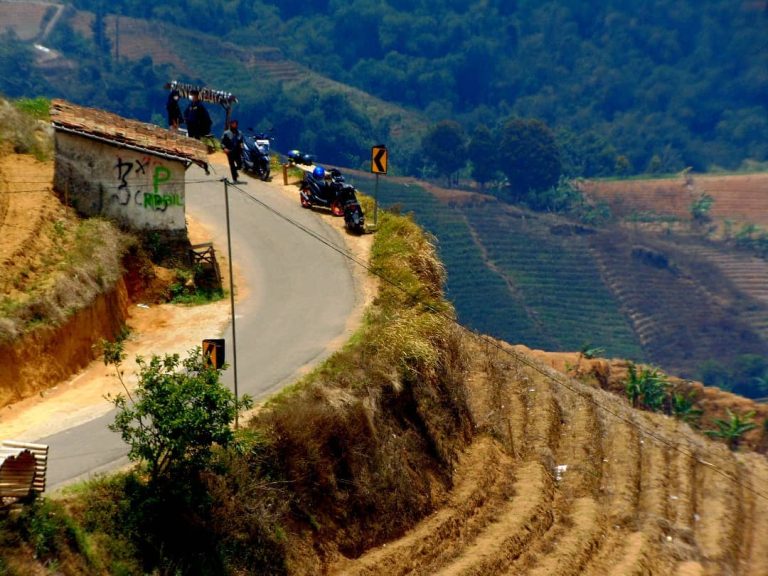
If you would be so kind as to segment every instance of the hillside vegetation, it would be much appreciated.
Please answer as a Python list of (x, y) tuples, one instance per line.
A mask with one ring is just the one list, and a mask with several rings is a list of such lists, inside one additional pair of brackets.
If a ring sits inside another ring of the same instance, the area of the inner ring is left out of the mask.
[[(688, 3), (646, 2), (640, 18), (635, 8), (608, 2), (590, 11), (566, 1), (499, 3), (445, 2), (438, 5), (356, 2), (351, 8), (321, 1), (298, 10), (265, 2), (191, 3), (182, 1), (156, 6), (122, 2), (120, 21), (102, 5), (84, 0), (64, 12), (44, 40), (60, 51), (58, 59), (41, 61), (23, 42), (3, 43), (6, 66), (16, 66), (24, 74), (1, 77), (13, 94), (48, 92), (163, 124), (164, 83), (173, 77), (231, 90), (241, 98), (235, 109), (244, 127), (275, 128), (277, 148), (315, 152), (321, 162), (366, 167), (372, 143), (387, 142), (393, 173), (436, 174), (432, 160), (420, 144), (436, 121), (452, 117), (468, 139), (477, 124), (488, 124), (492, 149), (499, 140), (498, 127), (509, 117), (539, 118), (552, 129), (561, 171), (572, 176), (669, 172), (686, 169), (759, 168), (766, 158), (765, 61), (765, 6), (753, 1), (735, 6), (719, 0), (701, 7)], [(765, 360), (766, 299), (754, 288), (763, 276), (760, 262), (748, 262), (728, 248), (697, 243), (690, 256), (666, 248), (651, 236), (616, 233), (617, 249), (606, 252), (607, 235), (552, 235), (548, 229), (568, 230), (572, 223), (526, 216), (499, 203), (456, 211), (426, 199), (414, 187), (384, 201), (400, 203), (439, 238), (440, 253), (449, 269), (447, 291), (463, 323), (497, 337), (548, 349), (571, 350), (587, 345), (602, 347), (607, 354), (649, 361), (671, 371), (760, 396), (768, 395), (768, 364)], [(620, 195), (611, 205), (614, 215), (639, 225), (688, 220), (695, 191), (705, 200), (708, 188), (696, 175), (697, 185), (650, 198), (631, 209)], [(734, 204), (729, 193), (718, 194), (708, 216), (756, 225), (762, 213), (758, 180), (737, 194), (754, 200)], [(765, 234), (756, 229), (731, 228), (737, 244), (766, 252)], [(656, 253), (675, 265), (661, 272), (636, 255)], [(494, 164), (487, 173), (490, 191), (509, 201), (507, 189), (490, 186), (500, 176)], [(685, 287), (686, 278), (704, 286), (715, 299)], [(696, 272), (706, 269), (722, 278), (722, 288)], [(29, 37), (29, 14), (20, 14), (18, 27)], [(222, 111), (211, 105), (218, 128), (223, 123)], [(53, 14), (40, 16), (40, 35)], [(693, 308), (677, 315), (681, 301)], [(538, 208), (561, 209), (544, 202)]]
[[(393, 167), (401, 173), (420, 174), (425, 167), (420, 141), (428, 122), (457, 119), (468, 134), (480, 123), (493, 129), (508, 117), (539, 118), (555, 131), (565, 172), (573, 176), (675, 172), (690, 166), (701, 172), (717, 168), (737, 169), (749, 160), (763, 162), (768, 158), (766, 100), (765, 2), (709, 2), (650, 0), (637, 3), (604, 2), (596, 6), (565, 0), (529, 2), (447, 0), (439, 2), (374, 2), (359, 0), (351, 4), (314, 0), (302, 3), (253, 0), (195, 2), (180, 0), (155, 5), (123, 0), (106, 5), (99, 0), (78, 0), (73, 4), (85, 13), (68, 10), (42, 39), (42, 30), (53, 13), (42, 14), (39, 39), (61, 52), (61, 60), (35, 64), (40, 55), (10, 34), (0, 44), (0, 89), (12, 96), (55, 95), (147, 120), (164, 112), (161, 85), (173, 78), (198, 82), (237, 93), (246, 123), (275, 126), (283, 148), (300, 147), (316, 153), (322, 161), (359, 168), (367, 162), (370, 145), (386, 141), (393, 151)], [(29, 29), (29, 15), (20, 16), (15, 28), (20, 36)], [(120, 39), (113, 11), (122, 14)], [(134, 19), (149, 19), (152, 23), (137, 25)]]
[(23, 100), (13, 103), (0, 98), (0, 254), (4, 273), (0, 279), (0, 341), (7, 343), (40, 324), (59, 325), (76, 310), (90, 304), (96, 295), (113, 288), (122, 272), (120, 261), (130, 242), (111, 223), (98, 219), (82, 220), (62, 204), (51, 187), (53, 171), (52, 142), (48, 120), (48, 102)]
[[(766, 447), (766, 410), (746, 400), (674, 381), (667, 392), (694, 393), (693, 402), (706, 413), (685, 423), (682, 412), (664, 409), (678, 418), (634, 410), (621, 395), (630, 365), (588, 359), (585, 351), (554, 371), (545, 355), (470, 333), (457, 323), (453, 307), (444, 298), (445, 271), (430, 240), (410, 217), (382, 211), (369, 268), (382, 282), (362, 326), (346, 346), (308, 376), (274, 398), (237, 432), (235, 443), (215, 449), (213, 459), (167, 485), (150, 482), (143, 467), (86, 483), (55, 499), (41, 498), (0, 519), (0, 572), (12, 575), (44, 574), (53, 569), (62, 574), (379, 574), (487, 574), (763, 573), (768, 569), (768, 552), (762, 544), (768, 534), (768, 496), (763, 492), (768, 470), (763, 452)], [(470, 263), (492, 259), (506, 289), (519, 281), (529, 320), (541, 316), (549, 305), (564, 318), (563, 342), (581, 327), (550, 294), (546, 277), (581, 286), (560, 276), (552, 257), (512, 268), (510, 260), (524, 260), (517, 248), (526, 238), (553, 252), (569, 254), (586, 272), (584, 284), (595, 283), (594, 266), (561, 239), (572, 233), (598, 251), (601, 234), (548, 215), (536, 215), (502, 205), (495, 198), (471, 195), (476, 213), (459, 211), (461, 192), (448, 195), (454, 205), (409, 183), (412, 193), (446, 230), (474, 229), (475, 245), (463, 253), (459, 235), (446, 235), (447, 252)], [(715, 425), (731, 413), (753, 428), (726, 439), (737, 451), (705, 438), (696, 427), (715, 432)], [(598, 304), (590, 312), (617, 333), (621, 330), (609, 290), (594, 290)], [(508, 246), (495, 237), (501, 215), (519, 223)], [(647, 238), (638, 264), (659, 264), (659, 247)], [(35, 227), (37, 256), (44, 262), (55, 249)], [(4, 157), (3, 166), (15, 164), (43, 175), (47, 165)], [(37, 204), (32, 212), (46, 215), (58, 202), (48, 190), (40, 190), (48, 209)], [(20, 201), (5, 191), (6, 219)], [(66, 239), (70, 225), (88, 224), (73, 217), (60, 225)], [(647, 392), (631, 404), (649, 402)], [(489, 235), (498, 246), (484, 247)]]
[[(768, 280), (768, 262), (746, 246), (747, 231), (757, 246), (765, 233), (744, 221), (738, 212), (730, 221), (726, 206), (750, 206), (758, 221), (765, 201), (758, 196), (765, 175), (719, 177), (712, 216), (697, 224), (691, 216), (692, 197), (678, 179), (617, 182), (586, 182), (583, 187), (596, 199), (609, 201), (613, 216), (599, 226), (585, 224), (573, 215), (532, 212), (500, 201), (492, 196), (435, 187), (415, 180), (390, 179), (379, 186), (380, 201), (386, 206), (412, 212), (416, 220), (437, 238), (437, 246), (448, 273), (446, 291), (463, 325), (510, 342), (551, 351), (574, 351), (598, 347), (603, 355), (653, 363), (668, 372), (755, 397), (768, 395), (763, 383), (768, 371), (768, 344), (766, 326), (768, 299), (763, 288)], [(372, 176), (359, 172), (352, 177), (363, 190), (373, 190)], [(730, 229), (730, 236), (710, 231)], [(740, 184), (749, 177), (750, 187)]]
[[(410, 218), (382, 212), (370, 268), (384, 280), (362, 327), (346, 346), (308, 376), (270, 401), (239, 433), (230, 448), (217, 450), (211, 465), (158, 494), (140, 469), (91, 482), (55, 500), (44, 499), (1, 521), (0, 564), (7, 574), (34, 574), (53, 564), (61, 574), (382, 574), (760, 574), (768, 570), (768, 496), (762, 489), (768, 479), (768, 462), (762, 454), (730, 451), (679, 420), (632, 409), (623, 398), (599, 389), (597, 382), (609, 388), (623, 379), (621, 368), (598, 360), (580, 363), (574, 373), (582, 382), (549, 367), (528, 350), (468, 333), (454, 323), (452, 309), (442, 298), (443, 269), (427, 239)], [(765, 445), (765, 431), (754, 430), (748, 446)]]

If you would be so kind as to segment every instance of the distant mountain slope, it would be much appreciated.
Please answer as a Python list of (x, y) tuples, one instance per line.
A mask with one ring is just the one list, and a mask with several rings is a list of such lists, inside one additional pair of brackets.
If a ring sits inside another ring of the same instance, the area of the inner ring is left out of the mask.
[[(282, 92), (296, 91), (308, 86), (314, 92), (344, 95), (355, 111), (375, 126), (382, 126), (387, 133), (385, 137), (391, 144), (392, 154), (396, 160), (400, 152), (396, 143), (413, 148), (413, 140), (427, 128), (426, 120), (420, 113), (383, 100), (361, 90), (342, 83), (287, 58), (278, 48), (261, 44), (257, 36), (249, 43), (237, 42), (159, 22), (120, 16), (118, 25), (115, 16), (104, 16), (105, 32), (112, 46), (118, 46), (121, 58), (136, 61), (149, 57), (154, 64), (168, 64), (176, 75), (166, 80), (187, 78), (204, 85), (232, 92), (239, 97), (240, 103), (235, 109), (236, 114), (245, 115), (249, 124), (256, 124), (265, 111), (261, 105), (254, 109), (254, 105), (265, 100), (270, 103), (269, 90), (274, 86), (271, 107), (276, 108)], [(78, 10), (71, 19), (75, 29), (86, 38), (91, 38), (94, 14)], [(278, 134), (278, 143), (285, 152), (292, 147), (307, 145), (301, 142), (287, 142)], [(272, 124), (281, 121), (273, 112)], [(377, 143), (372, 134), (368, 144)]]
[(697, 248), (702, 245), (700, 239), (675, 236), (664, 238), (652, 233), (610, 229), (597, 234), (592, 246), (592, 254), (603, 270), (603, 280), (618, 300), (630, 320), (648, 358), (671, 373), (688, 378), (699, 378), (701, 366), (713, 357), (727, 364), (733, 364), (738, 356), (746, 354), (768, 356), (768, 341), (762, 336), (764, 326), (755, 324), (757, 311), (762, 317), (768, 311), (764, 303), (749, 297), (735, 286), (724, 270), (713, 265), (712, 258), (727, 256), (727, 251), (712, 245), (707, 252)]
[[(690, 166), (701, 172), (718, 168), (735, 170), (768, 160), (768, 124), (765, 93), (768, 88), (765, 23), (768, 16), (765, 0), (753, 2), (644, 0), (640, 3), (575, 3), (570, 1), (512, 2), (505, 0), (457, 0), (398, 2), (305, 0), (302, 4), (271, 0), (176, 0), (159, 3), (142, 3), (131, 0), (72, 0), (80, 14), (95, 13), (97, 18), (78, 28), (80, 36), (68, 32), (63, 17), (49, 36), (51, 47), (83, 65), (79, 96), (91, 82), (95, 91), (79, 102), (88, 105), (110, 105), (147, 118), (164, 111), (141, 94), (129, 94), (131, 83), (150, 89), (149, 71), (133, 65), (148, 54), (161, 63), (163, 49), (174, 45), (176, 71), (188, 78), (221, 85), (229, 83), (250, 100), (267, 84), (277, 83), (271, 90), (273, 112), (282, 114), (305, 99), (318, 105), (318, 116), (333, 116), (334, 109), (346, 112), (321, 126), (329, 134), (368, 122), (351, 155), (356, 161), (347, 164), (361, 167), (367, 139), (382, 141), (389, 137), (399, 172), (415, 175), (428, 168), (419, 146), (422, 125), (446, 119), (458, 120), (468, 135), (481, 123), (495, 130), (509, 117), (540, 118), (555, 131), (567, 174), (582, 177), (675, 172)], [(322, 94), (338, 89), (354, 102), (359, 118), (332, 104), (322, 106)], [(152, 21), (158, 28), (148, 37), (130, 19)], [(16, 84), (7, 73), (0, 80), (0, 92)], [(253, 116), (270, 116), (267, 107), (261, 104)], [(0, 47), (0, 66), (3, 52), (19, 51), (12, 45)], [(24, 90), (31, 91), (41, 83), (23, 81)], [(20, 9), (30, 3), (0, 2)], [(346, 161), (323, 151), (332, 163)], [(113, 76), (119, 55), (121, 76)], [(225, 47), (223, 41), (238, 47), (235, 53)]]
[(19, 39), (27, 41), (35, 39), (40, 36), (43, 31), (49, 9), (56, 11), (57, 4), (46, 2), (14, 2), (2, 1), (0, 5), (0, 32), (11, 30), (17, 35)]
[(541, 347), (550, 350), (578, 350), (584, 347), (603, 346), (609, 355), (637, 359), (644, 355), (626, 319), (619, 310), (619, 303), (602, 281), (600, 272), (589, 252), (594, 231), (548, 215), (529, 213), (506, 206), (502, 203), (484, 203), (463, 209), (474, 232), (474, 237), (483, 245), (490, 266), (499, 271), (515, 289), (535, 327), (536, 338), (531, 339), (529, 334), (520, 334), (515, 342), (542, 342)]
[[(598, 229), (586, 228), (559, 216), (526, 212), (484, 195), (419, 185), (417, 181), (401, 182), (391, 180), (378, 191), (382, 204), (413, 212), (416, 220), (436, 236), (440, 255), (448, 270), (447, 295), (455, 304), (461, 323), (502, 339), (545, 350), (576, 351), (586, 346), (604, 348), (604, 356), (629, 358), (653, 363), (676, 375), (699, 379), (701, 366), (715, 358), (725, 365), (734, 365), (742, 355), (768, 356), (768, 262), (722, 244), (689, 234), (653, 231), (634, 224)], [(658, 194), (644, 209), (671, 212), (667, 194), (657, 191), (656, 181), (638, 181), (626, 184)], [(354, 173), (355, 183), (368, 193), (374, 189), (370, 175)], [(644, 198), (629, 191), (618, 195), (625, 209)], [(688, 203), (678, 202), (681, 219)], [(729, 195), (727, 184), (716, 194)], [(736, 198), (743, 188), (735, 186)]]

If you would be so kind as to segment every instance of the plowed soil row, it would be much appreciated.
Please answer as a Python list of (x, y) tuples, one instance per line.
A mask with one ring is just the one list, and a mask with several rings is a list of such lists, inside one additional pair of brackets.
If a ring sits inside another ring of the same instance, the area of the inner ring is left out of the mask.
[(330, 574), (431, 574), (454, 575), (485, 574), (586, 575), (676, 574), (681, 575), (768, 574), (768, 460), (760, 455), (735, 453), (671, 418), (633, 410), (624, 399), (574, 381), (522, 354), (516, 357), (511, 347), (495, 343), (479, 345), (472, 351), (475, 364), (469, 384), (471, 409), (480, 434), (458, 463), (453, 490), (447, 504), (400, 539), (355, 559), (347, 559), (328, 568)]

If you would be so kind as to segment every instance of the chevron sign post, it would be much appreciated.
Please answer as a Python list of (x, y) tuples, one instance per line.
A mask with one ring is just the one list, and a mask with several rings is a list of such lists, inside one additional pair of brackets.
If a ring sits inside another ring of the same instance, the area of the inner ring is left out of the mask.
[(379, 184), (379, 175), (382, 174), (386, 175), (388, 167), (388, 151), (386, 145), (380, 144), (372, 147), (371, 156), (371, 172), (376, 174), (375, 188), (374, 193), (374, 218), (373, 229), (377, 229), (378, 217), (378, 204), (377, 200)]

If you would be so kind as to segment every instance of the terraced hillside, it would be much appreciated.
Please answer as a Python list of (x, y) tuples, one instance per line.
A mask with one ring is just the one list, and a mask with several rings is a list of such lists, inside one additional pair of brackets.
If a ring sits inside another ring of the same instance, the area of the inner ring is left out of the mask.
[(60, 5), (53, 3), (39, 1), (22, 3), (12, 2), (0, 2), (0, 32), (10, 28), (22, 40), (32, 40), (37, 38), (43, 33), (46, 19), (59, 9)]
[[(576, 351), (587, 345), (603, 348), (606, 356), (629, 358), (656, 364), (674, 375), (698, 379), (703, 363), (714, 358), (726, 365), (734, 365), (738, 357), (749, 354), (768, 356), (768, 262), (723, 244), (691, 234), (687, 227), (661, 232), (632, 224), (595, 230), (556, 216), (522, 211), (484, 195), (436, 188), (415, 182), (403, 183), (391, 182), (380, 193), (382, 203), (413, 212), (416, 220), (437, 237), (440, 254), (448, 270), (447, 294), (454, 303), (461, 321), (466, 325), (509, 342), (521, 342), (533, 348), (555, 351)], [(364, 176), (357, 178), (363, 190), (370, 192), (373, 182)], [(665, 200), (655, 212), (671, 204)], [(648, 190), (657, 190), (649, 181)]]
[[(413, 214), (420, 225), (434, 235), (440, 257), (448, 272), (447, 276), (446, 295), (454, 303), (462, 323), (486, 334), (514, 336), (509, 341), (519, 341), (519, 335), (526, 334), (528, 345), (541, 347), (546, 344), (545, 340), (538, 337), (534, 321), (526, 311), (524, 304), (513, 285), (498, 271), (489, 266), (485, 249), (480, 243), (473, 241), (473, 231), (463, 212), (440, 200), (417, 181), (402, 182), (385, 179), (380, 182), (378, 201), (385, 207)], [(375, 183), (369, 174), (345, 170), (346, 174), (351, 175), (356, 186), (372, 195)], [(491, 198), (478, 198), (478, 202), (496, 202)]]
[(601, 575), (666, 574), (683, 575), (768, 574), (768, 461), (763, 455), (734, 453), (694, 432), (690, 427), (661, 416), (631, 410), (624, 400), (569, 379), (505, 344), (493, 343), (475, 348), (473, 379), (469, 384), (470, 402), (477, 427), (483, 432), (456, 463), (452, 490), (443, 506), (402, 537), (355, 559), (341, 559), (328, 570), (333, 574), (357, 575), (458, 574)]
[[(654, 234), (613, 229), (596, 235), (591, 243), (590, 254), (601, 269), (603, 280), (619, 301), (648, 357), (669, 372), (683, 377), (698, 378), (698, 369), (706, 359), (715, 358), (727, 363), (744, 354), (768, 355), (768, 343), (761, 334), (767, 309), (764, 303), (738, 289), (728, 275), (736, 270), (721, 266), (729, 257), (726, 251), (713, 245), (706, 248), (692, 238), (677, 237), (666, 240)], [(713, 263), (720, 261), (720, 268)]]
[(687, 174), (672, 178), (644, 180), (609, 181), (589, 181), (583, 184), (583, 191), (607, 202), (618, 216), (628, 216), (640, 212), (649, 212), (661, 215), (667, 215), (684, 220), (690, 219), (692, 202), (703, 194), (711, 196), (714, 201), (709, 214), (713, 218), (723, 220), (727, 219), (739, 223), (751, 223), (763, 227), (768, 226), (768, 173), (738, 175), (695, 175)]
[[(603, 347), (610, 356), (638, 359), (644, 358), (644, 352), (616, 298), (601, 279), (601, 271), (588, 251), (589, 241), (586, 229), (573, 226), (562, 219), (538, 216), (523, 212), (489, 197), (473, 195), (455, 192), (461, 201), (453, 202), (451, 192), (440, 190), (429, 192), (420, 182), (405, 183), (380, 183), (380, 200), (383, 205), (413, 212), (416, 220), (436, 237), (439, 254), (448, 271), (446, 294), (456, 307), (461, 322), (483, 333), (490, 334), (510, 342), (521, 342), (531, 347), (549, 350), (578, 350), (587, 345)], [(372, 179), (364, 174), (354, 173), (357, 185), (370, 193), (373, 187)]]
[[(604, 347), (610, 356), (639, 359), (643, 353), (630, 325), (619, 307), (620, 302), (601, 278), (601, 271), (588, 251), (595, 230), (569, 223), (561, 219), (527, 213), (506, 205), (489, 203), (468, 208), (465, 212), (477, 240), (484, 248), (489, 266), (499, 272), (514, 288), (535, 326), (535, 334), (545, 350), (578, 350), (587, 345)], [(515, 341), (531, 343), (531, 334), (520, 334)]]
[(717, 267), (721, 274), (730, 280), (735, 288), (743, 293), (744, 297), (756, 303), (747, 308), (743, 315), (749, 323), (760, 335), (764, 339), (768, 340), (768, 261), (743, 252), (725, 250), (718, 246), (713, 246), (702, 243), (688, 248), (689, 253), (707, 260)]

